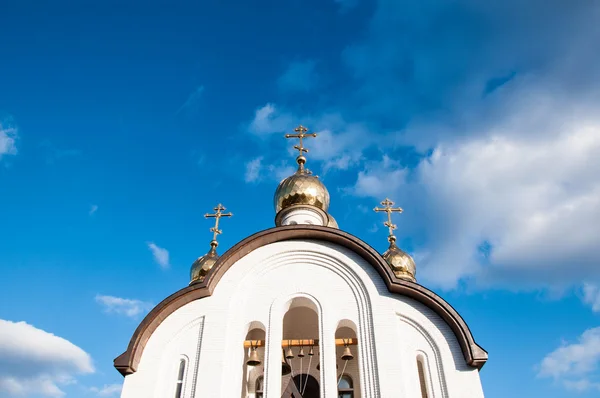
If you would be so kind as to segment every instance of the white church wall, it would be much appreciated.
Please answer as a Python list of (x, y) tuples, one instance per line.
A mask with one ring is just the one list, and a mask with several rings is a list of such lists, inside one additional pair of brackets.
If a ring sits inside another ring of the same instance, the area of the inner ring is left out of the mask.
[[(172, 397), (179, 359), (183, 355), (190, 359), (183, 397), (240, 397), (244, 375), (244, 340), (251, 322), (260, 322), (265, 326), (267, 345), (261, 358), (266, 370), (265, 397), (281, 397), (281, 341), (283, 330), (283, 318), (291, 301), (298, 296), (310, 301), (318, 309), (322, 397), (337, 397), (337, 378), (342, 369), (336, 370), (335, 333), (341, 320), (346, 319), (354, 323), (359, 344), (352, 348), (357, 358), (348, 369), (354, 376), (358, 365), (358, 379), (362, 397), (418, 397), (418, 375), (416, 371), (416, 355), (422, 351), (427, 357), (433, 388), (432, 397), (483, 398), (478, 372), (466, 365), (459, 346), (447, 325), (433, 312), (413, 300), (390, 294), (376, 271), (355, 253), (330, 243), (307, 241), (289, 241), (270, 244), (255, 250), (241, 259), (224, 274), (210, 297), (189, 303), (168, 316), (150, 338), (141, 357), (137, 372), (126, 377), (122, 398)], [(447, 390), (445, 394), (440, 380), (445, 381)], [(429, 340), (422, 334), (423, 329), (431, 336)], [(437, 357), (431, 341), (440, 353)]]

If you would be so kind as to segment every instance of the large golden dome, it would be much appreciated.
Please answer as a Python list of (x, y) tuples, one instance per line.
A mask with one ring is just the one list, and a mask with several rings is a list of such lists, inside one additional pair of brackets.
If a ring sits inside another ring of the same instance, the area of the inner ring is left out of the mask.
[(312, 175), (307, 169), (299, 168), (297, 172), (283, 180), (279, 185), (274, 196), (274, 204), (276, 213), (284, 209), (294, 205), (309, 205), (314, 206), (326, 212), (329, 208), (330, 198), (329, 193), (324, 185), (317, 176)]
[(414, 282), (415, 282), (416, 272), (416, 265), (412, 257), (397, 246), (395, 242), (395, 238), (392, 234), (390, 241), (390, 244), (388, 249), (382, 256), (390, 266), (396, 277)]

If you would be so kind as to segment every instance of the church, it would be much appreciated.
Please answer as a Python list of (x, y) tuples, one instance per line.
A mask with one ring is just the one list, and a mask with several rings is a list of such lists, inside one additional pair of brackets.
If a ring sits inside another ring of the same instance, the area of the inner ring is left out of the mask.
[(387, 198), (374, 211), (386, 215), (385, 224), (389, 231), (387, 251), (381, 254), (359, 238), (343, 231), (329, 212), (330, 196), (324, 184), (306, 168), (304, 139), (318, 136), (300, 125), (284, 137), (298, 139), (297, 171), (279, 183), (274, 196), (275, 227), (251, 235), (219, 255), (217, 237), (222, 232), (220, 224), (232, 215), (220, 204), (206, 217), (214, 219), (213, 236), (208, 252), (196, 260), (191, 267), (190, 284), (166, 298), (147, 315), (135, 331), (125, 352), (114, 360), (114, 366), (125, 377), (121, 398), (280, 398), (307, 398), (328, 397), (351, 398), (480, 398), (484, 396), (479, 374), (488, 357), (487, 352), (476, 343), (467, 324), (452, 306), (416, 281), (416, 266), (412, 257), (397, 246), (392, 215), (403, 211)]

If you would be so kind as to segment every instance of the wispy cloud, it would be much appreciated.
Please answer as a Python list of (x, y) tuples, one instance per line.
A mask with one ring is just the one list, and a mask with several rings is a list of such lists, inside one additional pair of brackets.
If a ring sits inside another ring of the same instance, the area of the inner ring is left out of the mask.
[(348, 10), (357, 6), (359, 2), (359, 0), (334, 0), (334, 2), (339, 4), (340, 6), (341, 11), (348, 11)]
[(199, 105), (200, 100), (204, 91), (204, 86), (198, 86), (188, 97), (181, 107), (178, 109), (176, 113), (179, 113), (183, 111), (187, 111), (196, 110)]
[(10, 127), (6, 127), (0, 122), (0, 160), (7, 155), (16, 155), (18, 151), (16, 146), (17, 134), (17, 129)]
[(600, 288), (597, 284), (589, 283), (583, 283), (583, 302), (591, 306), (593, 312), (600, 312)]
[(313, 60), (304, 60), (306, 61), (292, 62), (284, 73), (277, 81), (279, 88), (284, 91), (293, 92), (307, 92), (313, 90), (317, 84), (317, 77), (315, 69), (317, 63)]
[(600, 365), (600, 327), (596, 327), (585, 331), (578, 339), (578, 343), (564, 344), (549, 354), (540, 362), (538, 373), (538, 377), (549, 377), (562, 384), (565, 388), (578, 391), (595, 390), (600, 391), (600, 375), (598, 372), (598, 365)]
[(122, 390), (122, 384), (111, 384), (109, 385), (104, 385), (104, 386), (100, 388), (96, 387), (91, 387), (90, 386), (89, 391), (98, 395), (102, 397), (115, 396), (119, 395)]
[(74, 383), (76, 374), (87, 374), (95, 372), (90, 355), (77, 346), (65, 339), (37, 328), (25, 322), (14, 322), (0, 319), (0, 396), (27, 396), (32, 395), (54, 397), (61, 397), (65, 395), (59, 386)]
[(294, 117), (290, 114), (279, 111), (275, 104), (269, 103), (260, 108), (256, 109), (254, 117), (249, 126), (249, 131), (258, 136), (262, 136), (277, 133), (281, 133), (290, 130), (294, 127)]
[(262, 161), (263, 157), (258, 157), (253, 159), (246, 163), (245, 180), (245, 182), (256, 182), (258, 179), (260, 174), (260, 170), (262, 166)]
[(45, 141), (40, 142), (39, 146), (44, 149), (45, 153), (45, 159), (47, 164), (51, 165), (60, 160), (64, 158), (75, 157), (81, 156), (82, 152), (77, 149), (61, 149), (56, 147), (53, 143), (48, 140), (43, 140)]
[(367, 232), (371, 233), (375, 233), (379, 231), (379, 227), (375, 222), (368, 230)]
[(90, 216), (94, 214), (95, 214), (98, 209), (98, 205), (91, 205), (90, 207), (89, 214)]
[(265, 180), (274, 181), (278, 182), (291, 175), (295, 172), (295, 168), (282, 161), (277, 164), (264, 164), (263, 159), (265, 159), (261, 156), (247, 162), (244, 177), (245, 182), (250, 183), (256, 183)]
[(148, 242), (147, 245), (153, 255), (155, 261), (159, 264), (161, 268), (166, 269), (170, 267), (169, 260), (169, 253), (167, 249), (162, 248), (158, 246), (153, 242)]
[(106, 312), (124, 315), (132, 318), (136, 318), (141, 314), (145, 313), (154, 307), (152, 303), (134, 299), (128, 299), (111, 296), (100, 295), (96, 295), (95, 299), (97, 303), (101, 304), (104, 308)]

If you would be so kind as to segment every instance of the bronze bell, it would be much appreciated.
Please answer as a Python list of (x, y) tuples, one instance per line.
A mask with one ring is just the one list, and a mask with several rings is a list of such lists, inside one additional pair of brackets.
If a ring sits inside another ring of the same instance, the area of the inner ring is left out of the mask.
[(313, 346), (311, 346), (308, 354), (309, 356), (313, 356), (314, 354)]
[(256, 347), (252, 347), (251, 352), (248, 359), (246, 363), (249, 366), (257, 366), (261, 364), (261, 362), (258, 356), (257, 350)]
[(298, 354), (298, 357), (302, 358), (305, 357), (304, 351), (302, 346)]
[(285, 354), (286, 359), (293, 359), (294, 357), (294, 355), (292, 351), (291, 347), (288, 347), (288, 349), (286, 355)]
[(285, 358), (283, 348), (282, 350), (282, 375), (286, 375), (291, 373), (291, 366), (287, 363)]
[(344, 349), (343, 353), (341, 357), (342, 360), (351, 360), (355, 358), (351, 352), (350, 347), (346, 345)]

